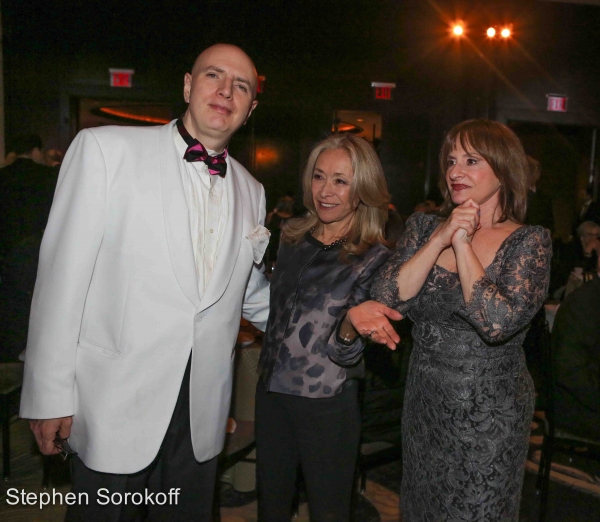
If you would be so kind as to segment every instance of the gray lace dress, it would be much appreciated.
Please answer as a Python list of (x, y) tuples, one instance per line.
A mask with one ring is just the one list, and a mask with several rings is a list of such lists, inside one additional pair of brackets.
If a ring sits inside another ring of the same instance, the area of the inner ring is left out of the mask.
[(407, 315), (413, 320), (414, 345), (410, 360), (402, 424), (403, 452), (403, 472), (401, 492), (401, 507), (405, 521), (517, 521), (534, 401), (534, 387), (526, 367), (522, 344), (530, 321), (543, 303), (548, 288), (551, 251), (551, 239), (547, 230), (537, 226), (524, 226), (513, 232), (502, 244), (493, 261), (485, 270), (485, 276), (475, 283), (471, 301), (465, 305), (458, 275), (435, 265), (418, 295), (407, 301), (400, 300), (396, 280), (401, 267), (424, 245), (439, 222), (439, 218), (419, 213), (412, 216), (407, 223), (407, 229), (396, 250), (378, 275), (371, 289), (371, 297)]

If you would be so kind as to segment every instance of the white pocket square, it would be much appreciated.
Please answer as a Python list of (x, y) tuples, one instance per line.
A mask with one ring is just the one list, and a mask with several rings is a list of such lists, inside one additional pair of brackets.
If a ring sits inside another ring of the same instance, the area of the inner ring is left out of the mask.
[(250, 242), (252, 247), (253, 253), (253, 258), (255, 263), (258, 264), (262, 261), (263, 256), (268, 244), (270, 236), (269, 230), (263, 226), (257, 225), (255, 229), (246, 237)]

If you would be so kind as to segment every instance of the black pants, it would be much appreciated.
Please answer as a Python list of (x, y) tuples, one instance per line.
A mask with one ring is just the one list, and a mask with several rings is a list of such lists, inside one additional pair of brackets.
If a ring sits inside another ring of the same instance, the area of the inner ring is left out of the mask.
[(259, 381), (256, 393), (256, 421), (258, 508), (258, 522), (290, 522), (297, 468), (301, 466), (306, 486), (311, 522), (344, 522), (349, 520), (352, 493), (361, 426), (358, 399), (358, 382), (348, 380), (339, 394), (330, 398), (316, 399), (266, 391), (263, 381)]
[[(195, 460), (192, 447), (189, 411), (189, 387), (190, 367), (188, 363), (173, 415), (157, 457), (148, 467), (134, 474), (113, 474), (96, 472), (86, 467), (78, 457), (71, 457), (72, 493), (87, 493), (90, 502), (68, 507), (65, 522), (129, 522), (146, 520), (153, 521), (180, 522), (188, 521), (201, 522), (210, 522), (217, 468), (217, 457), (201, 464)], [(145, 493), (154, 493), (149, 501)], [(112, 496), (113, 502), (106, 502)], [(179, 495), (174, 496), (178, 487)]]

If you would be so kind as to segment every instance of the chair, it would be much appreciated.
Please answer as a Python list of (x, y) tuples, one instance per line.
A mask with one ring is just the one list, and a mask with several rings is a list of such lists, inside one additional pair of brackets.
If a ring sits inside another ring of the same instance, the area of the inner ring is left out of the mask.
[(600, 462), (600, 441), (588, 440), (560, 430), (556, 428), (555, 389), (556, 378), (550, 330), (547, 321), (541, 341), (544, 403), (545, 408), (544, 435), (537, 480), (537, 492), (540, 496), (539, 522), (545, 522), (547, 514), (547, 507), (550, 476), (553, 457), (557, 454), (565, 454), (570, 456), (570, 460), (575, 456)]
[(23, 380), (23, 363), (19, 362), (15, 363), (0, 363), (0, 421), (2, 429), (3, 480), (9, 480), (10, 474), (10, 425), (12, 400), (17, 397), (21, 389)]
[(402, 445), (381, 441), (376, 442), (370, 442), (362, 443), (360, 447), (360, 452), (357, 464), (358, 486), (360, 493), (364, 493), (366, 489), (367, 471), (374, 468), (402, 459)]
[(406, 319), (395, 326), (401, 338), (401, 343), (395, 353), (383, 347), (369, 343), (365, 350), (366, 377), (363, 382), (360, 396), (362, 416), (362, 426), (360, 450), (357, 462), (357, 475), (359, 492), (364, 493), (366, 486), (366, 475), (369, 470), (402, 459), (401, 436), (401, 419), (408, 364), (412, 346), (411, 329), (413, 324)]
[[(256, 445), (254, 434), (254, 421), (247, 421), (241, 420), (236, 422), (237, 426), (235, 432), (226, 436), (224, 451), (219, 455), (218, 472), (218, 477), (233, 466), (241, 462), (254, 462), (255, 459), (248, 458), (249, 454), (254, 450)], [(212, 522), (221, 522), (220, 509), (220, 484), (218, 480), (217, 481), (213, 506)]]
[[(218, 474), (220, 480), (228, 470), (233, 470), (231, 481), (235, 489), (240, 484), (246, 489), (255, 489), (255, 460), (253, 453), (256, 445), (254, 434), (254, 397), (257, 380), (256, 368), (260, 351), (260, 344), (252, 343), (247, 346), (237, 345), (235, 373), (231, 411), (237, 426), (233, 433), (227, 434), (224, 449), (219, 457)], [(213, 511), (212, 522), (220, 522), (220, 508), (219, 481), (215, 489), (215, 500), (213, 504)], [(243, 465), (244, 469), (236, 469)]]

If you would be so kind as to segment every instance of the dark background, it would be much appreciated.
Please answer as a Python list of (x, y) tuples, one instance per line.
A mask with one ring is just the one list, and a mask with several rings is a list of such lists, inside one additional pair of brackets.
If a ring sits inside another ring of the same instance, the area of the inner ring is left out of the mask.
[[(39, 132), (48, 148), (66, 149), (80, 126), (81, 99), (163, 104), (174, 118), (185, 110), (181, 96), (183, 76), (201, 50), (217, 41), (238, 44), (254, 59), (260, 74), (267, 77), (257, 111), (231, 144), (232, 153), (266, 185), (269, 209), (284, 192), (299, 192), (298, 176), (311, 144), (331, 131), (335, 110), (368, 110), (382, 115), (383, 133), (378, 148), (397, 208), (407, 215), (437, 182), (437, 154), (443, 133), (460, 120), (472, 117), (489, 117), (508, 123), (522, 136), (528, 152), (542, 161), (542, 188), (552, 196), (555, 215), (564, 218), (557, 226), (558, 233), (567, 233), (580, 190), (588, 183), (593, 132), (600, 125), (600, 6), (530, 0), (472, 0), (468, 1), (398, 0), (356, 0), (288, 1), (262, 0), (145, 1), (2, 0), (7, 152), (13, 135), (25, 132)], [(109, 67), (135, 69), (132, 89), (109, 88)], [(513, 23), (513, 36), (509, 41), (491, 45), (484, 37), (487, 26)], [(392, 101), (373, 100), (371, 81), (396, 82)], [(567, 113), (547, 112), (545, 96), (551, 92), (569, 96)], [(467, 38), (458, 41), (449, 37), (449, 23), (461, 19), (467, 24)]]

